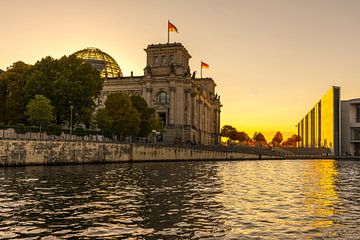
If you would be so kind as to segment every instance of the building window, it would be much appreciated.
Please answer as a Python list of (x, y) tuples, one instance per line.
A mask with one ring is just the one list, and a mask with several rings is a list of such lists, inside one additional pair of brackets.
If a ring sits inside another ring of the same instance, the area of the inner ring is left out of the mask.
[(160, 59), (158, 58), (160, 57), (156, 56), (154, 58), (154, 62), (155, 64), (159, 64)]
[(166, 104), (168, 103), (167, 94), (166, 92), (162, 91), (158, 93), (156, 97), (156, 103), (161, 104)]
[(356, 104), (355, 106), (356, 108), (356, 122), (360, 122), (360, 104)]
[(164, 54), (162, 57), (162, 64), (166, 64), (167, 62), (167, 58)]
[(174, 63), (175, 60), (173, 55), (170, 55), (169, 57), (170, 63)]
[(166, 112), (158, 112), (159, 120), (164, 123), (163, 124), (165, 127), (167, 124), (167, 118), (166, 114), (167, 116)]
[(360, 143), (354, 143), (354, 156), (360, 156)]
[(351, 135), (351, 140), (360, 140), (360, 128), (351, 128), (352, 136)]

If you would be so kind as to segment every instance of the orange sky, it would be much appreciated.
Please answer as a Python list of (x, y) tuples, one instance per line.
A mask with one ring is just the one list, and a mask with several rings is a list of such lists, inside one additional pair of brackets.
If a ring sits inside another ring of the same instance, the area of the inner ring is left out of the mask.
[(97, 47), (111, 55), (117, 61), (125, 75), (129, 75), (131, 70), (136, 75), (141, 75), (145, 66), (145, 54), (143, 50), (149, 43), (164, 43), (167, 39), (167, 19), (171, 20), (179, 30), (179, 34), (171, 34), (171, 40), (183, 43), (193, 57), (191, 61), (192, 71), (199, 69), (201, 59), (211, 67), (203, 72), (204, 76), (213, 77), (218, 85), (217, 89), (223, 103), (222, 116), (222, 124), (230, 124), (252, 135), (254, 131), (264, 132), (268, 138), (277, 130), (289, 133), (295, 132), (295, 125), (332, 84), (342, 86), (342, 99), (360, 97), (360, 72), (359, 68), (360, 50), (360, 1), (354, 0), (233, 0), (158, 0), (154, 1), (118, 0), (64, 0), (60, 1), (36, 0), (0, 0), (0, 68), (4, 69), (19, 59), (32, 64), (37, 60), (48, 55), (57, 58), (87, 47)]

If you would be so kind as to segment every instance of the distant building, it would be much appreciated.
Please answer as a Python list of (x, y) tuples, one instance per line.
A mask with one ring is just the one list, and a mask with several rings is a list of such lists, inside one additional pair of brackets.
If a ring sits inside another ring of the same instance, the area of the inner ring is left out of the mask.
[(332, 86), (326, 93), (315, 105), (301, 120), (296, 126), (298, 130), (298, 135), (302, 138), (298, 145), (301, 147), (311, 147), (315, 148), (324, 147), (332, 149), (335, 155), (338, 155), (340, 151), (340, 87)]
[(350, 154), (354, 156), (360, 156), (360, 98), (356, 99), (348, 100), (341, 101), (341, 139), (342, 137), (341, 151), (342, 155), (348, 155)]
[(340, 100), (340, 87), (332, 86), (315, 105), (301, 120), (296, 126), (301, 140), (298, 144), (299, 147), (312, 147), (319, 148), (324, 147), (329, 148), (333, 151), (334, 155), (345, 155), (360, 156), (360, 99), (344, 100)]
[[(165, 123), (165, 132), (163, 136), (164, 142), (173, 143), (190, 142), (194, 142), (202, 144), (218, 144), (220, 141), (219, 130), (220, 132), (220, 115), (221, 109), (220, 97), (215, 90), (216, 84), (212, 78), (196, 78), (195, 73), (191, 73), (189, 63), (191, 56), (186, 49), (181, 43), (169, 43), (165, 44), (148, 45), (145, 51), (147, 55), (146, 60), (146, 65), (144, 69), (144, 75), (140, 76), (135, 76), (131, 75), (126, 77), (122, 76), (122, 72), (113, 58), (97, 49), (85, 49), (75, 53), (79, 57), (92, 64), (101, 71), (101, 76), (104, 77), (104, 84), (101, 96), (97, 101), (99, 107), (103, 106), (109, 93), (124, 92), (130, 95), (139, 95), (143, 97), (150, 107), (154, 108), (159, 117)], [(111, 69), (107, 69), (109, 64), (112, 65)]]

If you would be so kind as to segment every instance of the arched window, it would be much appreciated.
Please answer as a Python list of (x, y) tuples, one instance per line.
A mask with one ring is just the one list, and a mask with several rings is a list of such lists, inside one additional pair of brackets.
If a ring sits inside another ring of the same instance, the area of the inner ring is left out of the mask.
[(156, 103), (161, 104), (166, 104), (168, 103), (167, 94), (166, 92), (163, 91), (159, 92), (156, 96)]
[(158, 58), (160, 57), (156, 56), (154, 58), (154, 62), (155, 64), (159, 64), (160, 59)]
[(167, 58), (164, 54), (162, 57), (162, 64), (166, 64), (167, 62)]

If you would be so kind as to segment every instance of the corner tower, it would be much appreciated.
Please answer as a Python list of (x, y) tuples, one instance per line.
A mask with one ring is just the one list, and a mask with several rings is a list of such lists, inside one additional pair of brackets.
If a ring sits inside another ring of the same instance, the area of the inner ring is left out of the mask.
[(144, 72), (144, 76), (168, 76), (170, 75), (190, 77), (189, 58), (190, 60), (191, 56), (186, 49), (181, 43), (167, 43), (165, 44), (154, 44), (148, 45), (147, 49), (144, 49), (147, 54), (147, 63)]

